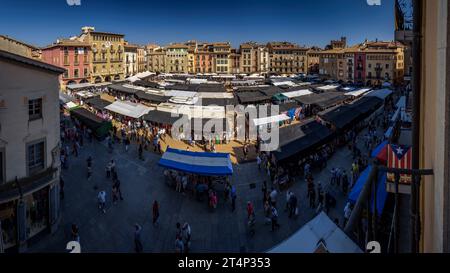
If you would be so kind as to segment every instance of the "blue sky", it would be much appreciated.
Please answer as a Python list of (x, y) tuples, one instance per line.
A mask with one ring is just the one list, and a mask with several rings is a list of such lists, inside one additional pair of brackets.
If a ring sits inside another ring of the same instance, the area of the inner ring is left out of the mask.
[(156, 1), (152, 0), (81, 0), (81, 6), (69, 6), (65, 0), (1, 0), (0, 33), (40, 46), (47, 45), (59, 38), (79, 35), (82, 26), (93, 26), (99, 31), (125, 33), (125, 39), (137, 44), (156, 43), (163, 45), (173, 42), (181, 42), (193, 39), (201, 41), (229, 41), (235, 46), (246, 41), (266, 42), (271, 41), (289, 41), (309, 46), (316, 45), (323, 47), (332, 39), (337, 39), (342, 36), (347, 36), (349, 43), (353, 44), (368, 39), (392, 40), (394, 29), (394, 0), (381, 0), (381, 6), (369, 6), (366, 0), (237, 0), (210, 1), (202, 0), (193, 1), (187, 0)]

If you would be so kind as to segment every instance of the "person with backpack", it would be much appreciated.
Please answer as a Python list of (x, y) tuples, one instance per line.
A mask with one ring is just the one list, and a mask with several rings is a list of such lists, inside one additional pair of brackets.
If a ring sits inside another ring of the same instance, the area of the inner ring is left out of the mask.
[(191, 242), (191, 229), (190, 225), (186, 222), (185, 222), (182, 228), (182, 238), (183, 240), (185, 253), (189, 253), (188, 252), (190, 248)]

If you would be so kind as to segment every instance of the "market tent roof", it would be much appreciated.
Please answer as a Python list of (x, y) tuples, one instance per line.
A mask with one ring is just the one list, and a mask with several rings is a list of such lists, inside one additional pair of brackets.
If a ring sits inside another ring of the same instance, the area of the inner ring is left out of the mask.
[(340, 253), (344, 254), (353, 253), (363, 253), (359, 246), (349, 237), (323, 212), (322, 212), (305, 225), (285, 241), (268, 251), (268, 253), (277, 253), (281, 254), (298, 253), (317, 253), (323, 251), (330, 253)]
[(59, 95), (59, 100), (63, 103), (67, 103), (71, 101), (74, 101), (74, 98), (67, 94), (63, 93), (60, 92)]
[(147, 121), (152, 122), (159, 123), (167, 125), (172, 125), (181, 117), (174, 116), (173, 117), (171, 112), (160, 111), (156, 110), (152, 110), (147, 114), (143, 116), (143, 119)]
[(70, 110), (71, 109), (75, 108), (80, 107), (80, 106), (71, 101), (67, 102), (69, 103), (64, 104), (64, 106), (65, 108)]
[(336, 128), (340, 129), (344, 129), (349, 126), (360, 120), (365, 118), (372, 113), (382, 105), (382, 101), (379, 98), (365, 97), (352, 104), (347, 105), (343, 105), (337, 108), (319, 115), (325, 120), (336, 126)]
[(105, 123), (109, 123), (106, 121), (97, 116), (91, 112), (84, 108), (80, 107), (81, 108), (76, 108), (71, 110), (70, 112), (71, 116), (75, 116), (77, 118), (87, 126), (93, 130), (95, 130), (100, 127)]
[(345, 101), (346, 97), (341, 94), (343, 93), (335, 92), (328, 92), (324, 93), (318, 94), (315, 93), (298, 97), (294, 98), (294, 99), (302, 104), (309, 105), (316, 105), (321, 108), (324, 109), (338, 104), (344, 101)]
[(108, 88), (118, 92), (129, 94), (133, 94), (137, 92), (140, 89), (135, 89), (126, 87), (120, 84), (111, 84), (113, 85), (109, 85)]
[(217, 153), (195, 152), (184, 151), (171, 148), (168, 148), (159, 161), (159, 165), (163, 167), (183, 172), (207, 176), (229, 176), (233, 174), (233, 170), (230, 155), (225, 153)]
[(95, 86), (94, 85), (90, 83), (80, 83), (78, 84), (70, 84), (66, 86), (66, 88), (72, 90), (79, 89), (83, 89), (87, 88)]
[(303, 96), (313, 94), (311, 93), (314, 93), (307, 89), (303, 89), (301, 90), (293, 91), (282, 93), (285, 97), (292, 98), (294, 98)]
[(237, 100), (234, 98), (201, 98), (201, 101), (203, 106), (212, 105), (224, 106), (231, 105), (235, 106), (237, 104)]
[[(377, 211), (380, 216), (383, 211), (388, 194), (386, 190), (386, 181), (387, 177), (386, 172), (379, 171), (378, 175), (376, 199)], [(368, 181), (369, 176), (372, 170), (372, 166), (369, 166), (363, 171), (353, 187), (349, 195), (349, 202), (355, 205), (365, 184), (369, 182)], [(372, 194), (370, 205), (371, 203), (371, 208), (372, 212), (374, 211), (373, 206), (373, 196)]]
[(117, 101), (104, 108), (106, 109), (113, 112), (126, 116), (134, 118), (139, 118), (148, 113), (152, 108), (145, 106), (141, 104), (138, 104), (127, 101)]
[(276, 123), (288, 120), (290, 120), (290, 117), (284, 114), (281, 114), (281, 115), (266, 117), (255, 119), (253, 120), (253, 124), (256, 126), (266, 125), (269, 124)]
[(171, 97), (158, 95), (150, 92), (147, 92), (139, 90), (135, 94), (136, 97), (140, 99), (147, 100), (147, 101), (160, 103), (167, 102), (170, 98)]
[(138, 80), (134, 82), (133, 83), (133, 84), (138, 86), (152, 88), (159, 88), (159, 84), (155, 82), (146, 81), (142, 80)]
[(316, 90), (324, 92), (322, 91), (333, 91), (340, 87), (340, 85), (336, 84), (330, 84), (332, 85), (328, 85), (317, 87), (316, 86)]
[(236, 94), (237, 97), (240, 103), (247, 104), (252, 103), (256, 103), (256, 104), (265, 102), (271, 100), (271, 96), (264, 95), (264, 94), (258, 91), (256, 92), (240, 92)]
[(364, 95), (366, 96), (373, 97), (377, 97), (383, 100), (385, 100), (387, 97), (393, 93), (393, 91), (389, 89), (376, 89), (378, 90), (374, 90), (369, 92), (368, 93)]
[(102, 110), (106, 107), (111, 104), (111, 102), (101, 99), (99, 95), (98, 97), (95, 97), (87, 99), (85, 102), (87, 104), (98, 110)]
[(270, 86), (262, 88), (259, 91), (263, 94), (270, 97), (274, 96), (283, 92), (284, 91), (280, 88), (276, 86)]
[[(274, 151), (274, 154), (277, 161), (282, 161), (303, 153), (307, 155), (308, 152), (313, 150), (326, 143), (330, 139), (333, 134), (330, 129), (323, 125), (315, 121), (312, 121), (308, 123), (301, 126), (301, 131), (303, 132), (300, 137), (289, 142), (281, 146), (278, 150)], [(284, 133), (284, 128), (280, 128), (280, 143), (285, 143), (284, 138), (291, 137)]]
[(354, 90), (353, 91), (345, 93), (346, 96), (349, 96), (358, 97), (370, 91), (372, 89), (368, 88), (364, 88), (360, 89)]
[(289, 111), (293, 109), (295, 109), (299, 108), (299, 104), (298, 106), (297, 102), (287, 102), (289, 103), (285, 103), (278, 105), (279, 109), (280, 114), (281, 113)]

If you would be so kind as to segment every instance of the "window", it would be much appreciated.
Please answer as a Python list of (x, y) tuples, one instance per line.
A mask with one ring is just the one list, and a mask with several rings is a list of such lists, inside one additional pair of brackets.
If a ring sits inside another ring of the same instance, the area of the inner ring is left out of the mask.
[(386, 69), (389, 69), (389, 64), (386, 64)]
[(33, 174), (39, 171), (44, 169), (44, 165), (45, 147), (44, 141), (41, 141), (36, 143), (30, 144), (28, 144), (27, 151), (27, 155), (28, 171), (29, 175)]
[(79, 69), (75, 68), (77, 69), (74, 69), (74, 78), (78, 78), (79, 76)]
[(68, 78), (69, 77), (68, 74), (68, 70), (65, 70), (63, 76), (63, 78)]
[(37, 99), (29, 100), (28, 104), (29, 114), (29, 120), (34, 120), (41, 119), (42, 117), (42, 98)]
[(84, 68), (84, 71), (83, 76), (86, 77), (88, 76), (88, 69), (86, 68)]

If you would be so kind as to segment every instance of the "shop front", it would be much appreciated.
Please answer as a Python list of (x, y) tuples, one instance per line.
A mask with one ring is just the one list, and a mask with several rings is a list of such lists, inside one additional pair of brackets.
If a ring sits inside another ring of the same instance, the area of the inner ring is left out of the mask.
[[(0, 232), (0, 253), (5, 252), (22, 252), (26, 250), (29, 240), (44, 232), (50, 232), (54, 230), (58, 222), (59, 216), (59, 180), (52, 175), (49, 177), (44, 177), (33, 181), (32, 185), (26, 185), (20, 189), (14, 188), (0, 194)], [(36, 186), (32, 190), (30, 186)], [(23, 195), (19, 194), (22, 190)], [(3, 198), (8, 196), (9, 198)]]

